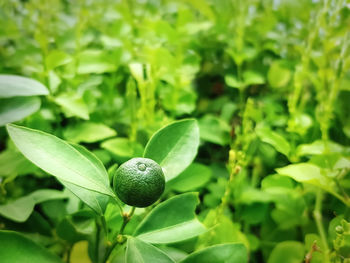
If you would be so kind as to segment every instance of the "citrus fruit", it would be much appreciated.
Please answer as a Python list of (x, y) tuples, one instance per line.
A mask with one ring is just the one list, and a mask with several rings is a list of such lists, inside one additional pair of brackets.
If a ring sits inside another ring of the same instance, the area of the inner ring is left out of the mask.
[(139, 207), (146, 207), (152, 204), (159, 199), (165, 188), (165, 178), (161, 167), (153, 160), (146, 158), (133, 158), (121, 165), (116, 171), (113, 180), (113, 187), (115, 192), (120, 199), (122, 201), (128, 205)]

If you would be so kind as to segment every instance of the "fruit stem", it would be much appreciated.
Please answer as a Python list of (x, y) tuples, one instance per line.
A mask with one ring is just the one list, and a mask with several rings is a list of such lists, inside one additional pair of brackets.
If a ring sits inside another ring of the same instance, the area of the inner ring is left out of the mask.
[(128, 222), (129, 222), (135, 211), (136, 207), (132, 207), (131, 211), (128, 213), (124, 213), (123, 216), (123, 223), (120, 229), (119, 234), (120, 235), (122, 235), (125, 228)]

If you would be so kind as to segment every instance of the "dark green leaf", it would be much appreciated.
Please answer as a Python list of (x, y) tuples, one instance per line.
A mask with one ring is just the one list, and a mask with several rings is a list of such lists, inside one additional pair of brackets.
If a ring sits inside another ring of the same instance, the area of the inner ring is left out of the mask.
[(57, 256), (49, 252), (44, 248), (38, 245), (29, 239), (23, 236), (18, 233), (11, 231), (0, 231), (0, 247), (1, 263), (31, 263), (35, 262), (38, 263), (62, 263), (61, 259)]

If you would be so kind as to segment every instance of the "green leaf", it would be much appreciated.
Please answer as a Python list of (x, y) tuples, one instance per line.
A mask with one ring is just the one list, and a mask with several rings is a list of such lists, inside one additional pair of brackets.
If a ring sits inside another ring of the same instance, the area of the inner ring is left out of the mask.
[(241, 263), (248, 262), (248, 257), (247, 250), (243, 244), (239, 243), (230, 243), (226, 244), (222, 244), (216, 245), (197, 251), (190, 255), (180, 262), (183, 263), (213, 263), (211, 262), (220, 263)]
[[(326, 147), (325, 143), (321, 140), (317, 140), (309, 144), (302, 144), (297, 147), (296, 152), (298, 156), (313, 155), (317, 155), (322, 154), (326, 152)], [(327, 145), (328, 149), (327, 150), (332, 153), (342, 152), (345, 148), (343, 146), (331, 141), (327, 141)]]
[(40, 99), (37, 97), (15, 97), (11, 98), (6, 98), (0, 99), (0, 126), (13, 122), (21, 120), (39, 110), (41, 103)]
[(109, 201), (109, 196), (93, 191), (86, 189), (76, 185), (63, 180), (60, 180), (61, 183), (75, 195), (82, 201), (86, 204), (98, 214), (102, 216), (104, 212)]
[(129, 237), (127, 242), (126, 257), (126, 263), (173, 263), (175, 262), (161, 250), (154, 246), (136, 238), (130, 237)]
[(143, 68), (143, 64), (139, 63), (130, 63), (129, 65), (129, 69), (132, 75), (137, 81), (139, 83), (141, 83), (145, 81), (144, 76)]
[(18, 222), (22, 222), (26, 221), (33, 211), (35, 205), (42, 202), (51, 200), (69, 198), (66, 194), (60, 191), (56, 190), (46, 189), (41, 189), (43, 190), (38, 190), (26, 196), (17, 199), (11, 202), (1, 205), (0, 206), (0, 214), (5, 217), (11, 220)]
[(243, 74), (244, 84), (247, 85), (260, 85), (265, 83), (265, 79), (263, 75), (258, 72), (254, 71), (251, 71), (247, 70), (249, 71), (244, 71)]
[(70, 63), (73, 60), (71, 56), (60, 50), (53, 50), (47, 55), (46, 59), (46, 63), (47, 69), (48, 71), (60, 66)]
[(191, 164), (196, 155), (199, 144), (199, 130), (196, 119), (186, 119), (185, 120), (177, 121), (172, 123), (157, 131), (151, 138), (147, 144), (144, 153), (144, 157), (152, 159), (158, 163), (163, 168), (166, 180), (170, 180), (178, 175)]
[(85, 120), (89, 120), (89, 113), (88, 108), (82, 97), (77, 96), (72, 94), (63, 94), (55, 98), (55, 102), (62, 107), (64, 114), (68, 117), (76, 116), (81, 118)]
[(77, 213), (67, 216), (62, 220), (58, 223), (56, 230), (58, 236), (63, 239), (71, 243), (71, 244), (82, 240), (86, 240), (95, 230), (95, 218), (93, 213), (86, 213), (86, 211), (78, 211)]
[(281, 66), (279, 61), (277, 61), (273, 63), (269, 69), (267, 77), (268, 77), (268, 81), (272, 87), (274, 87), (278, 88), (287, 85), (291, 77), (291, 73), (290, 70), (285, 68)]
[(93, 162), (82, 153), (66, 142), (52, 135), (36, 130), (10, 124), (7, 127), (9, 135), (23, 155), (43, 170), (59, 179), (93, 191), (99, 192), (107, 195), (114, 196), (114, 194), (110, 187), (107, 173), (105, 169)]
[(180, 192), (185, 192), (187, 191), (194, 190), (201, 187), (207, 183), (210, 179), (211, 175), (211, 169), (204, 165), (199, 163), (193, 163), (184, 170), (180, 175), (176, 177), (168, 183), (168, 184), (170, 188)]
[(126, 157), (130, 158), (134, 156), (138, 156), (142, 155), (142, 153), (143, 149), (141, 145), (135, 142), (131, 142), (129, 139), (125, 138), (113, 138), (115, 139), (111, 139), (104, 141), (101, 145), (101, 147), (118, 156), (122, 157)]
[(289, 156), (290, 150), (290, 145), (288, 141), (282, 136), (276, 132), (273, 131), (266, 127), (256, 127), (256, 132), (258, 136), (262, 141), (271, 145), (279, 152), (287, 156)]
[(300, 163), (298, 164), (293, 164), (280, 168), (276, 169), (278, 174), (288, 176), (294, 179), (295, 181), (303, 183), (307, 183), (318, 187), (335, 195), (337, 195), (335, 189), (335, 185), (331, 178), (324, 174), (321, 169), (317, 166), (312, 164), (306, 163)]
[(270, 263), (278, 263), (282, 262), (287, 263), (298, 263), (303, 262), (304, 256), (305, 253), (303, 244), (299, 242), (293, 241), (283, 241), (285, 242), (278, 243), (274, 248), (269, 257), (267, 262)]
[(208, 114), (199, 120), (200, 134), (200, 138), (203, 140), (216, 144), (223, 146), (228, 144), (230, 140), (230, 132), (231, 128), (226, 122), (219, 118), (213, 115)]
[(146, 242), (159, 244), (162, 243), (172, 243), (188, 239), (199, 235), (206, 232), (206, 228), (197, 220), (194, 211), (199, 202), (198, 195), (194, 193), (186, 193), (171, 198), (156, 206), (144, 219), (139, 225), (134, 234), (133, 235)]
[(0, 98), (6, 98), (20, 96), (27, 96), (48, 95), (49, 93), (48, 89), (44, 85), (37, 81), (32, 79), (20, 76), (0, 74)]
[(230, 75), (225, 75), (225, 83), (230, 87), (236, 88), (240, 89), (244, 87), (244, 83), (243, 82), (238, 80), (236, 76), (229, 74)]
[(8, 177), (9, 176), (15, 176), (23, 174), (27, 174), (35, 171), (37, 168), (30, 162), (19, 152), (17, 150), (8, 148), (4, 151), (0, 153), (0, 176)]
[(245, 234), (240, 231), (241, 226), (237, 223), (234, 223), (228, 216), (222, 215), (219, 222), (217, 220), (217, 213), (216, 209), (211, 209), (206, 216), (203, 223), (209, 230), (205, 233), (198, 237), (196, 248), (199, 249), (208, 246), (226, 243), (240, 243), (244, 244), (248, 249), (249, 243)]
[(79, 56), (78, 74), (89, 74), (94, 73), (99, 74), (107, 72), (112, 72), (116, 70), (117, 68), (111, 57), (103, 51), (101, 50), (86, 50), (82, 52), (81, 52)]
[(48, 263), (46, 262), (55, 263), (63, 263), (59, 257), (51, 253), (46, 249), (38, 245), (29, 239), (20, 234), (13, 231), (0, 231), (0, 247), (1, 263), (30, 263), (34, 262), (39, 263)]
[(116, 131), (105, 125), (101, 123), (85, 122), (78, 124), (74, 126), (69, 126), (64, 132), (64, 137), (68, 140), (75, 143), (83, 142), (90, 143), (96, 142), (116, 135)]

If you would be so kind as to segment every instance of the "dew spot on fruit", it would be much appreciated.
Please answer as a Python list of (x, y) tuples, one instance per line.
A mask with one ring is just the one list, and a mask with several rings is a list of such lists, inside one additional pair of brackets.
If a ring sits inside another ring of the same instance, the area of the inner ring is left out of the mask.
[(140, 171), (145, 171), (146, 169), (146, 165), (142, 163), (139, 163), (137, 166)]

